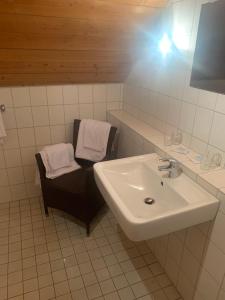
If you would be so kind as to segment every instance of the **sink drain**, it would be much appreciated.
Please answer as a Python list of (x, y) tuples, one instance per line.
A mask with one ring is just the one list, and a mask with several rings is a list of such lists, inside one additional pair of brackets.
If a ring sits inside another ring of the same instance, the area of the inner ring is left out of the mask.
[(144, 199), (145, 204), (151, 205), (155, 203), (155, 200), (153, 198), (149, 197), (148, 197)]

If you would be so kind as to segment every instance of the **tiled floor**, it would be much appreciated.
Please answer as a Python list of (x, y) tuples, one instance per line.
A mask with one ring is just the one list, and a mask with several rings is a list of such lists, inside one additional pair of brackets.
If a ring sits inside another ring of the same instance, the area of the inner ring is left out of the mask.
[(129, 241), (120, 230), (113, 215), (106, 208), (97, 220), (90, 237), (86, 237), (84, 229), (73, 222), (72, 218), (56, 210), (52, 211), (47, 219), (43, 213), (42, 206), (38, 198), (34, 198), (0, 205), (0, 300), (11, 299), (18, 300), (55, 299), (66, 300), (70, 299), (81, 300), (91, 299), (120, 300), (138, 299), (143, 300), (170, 300), (181, 299), (179, 295), (144, 242), (136, 243)]

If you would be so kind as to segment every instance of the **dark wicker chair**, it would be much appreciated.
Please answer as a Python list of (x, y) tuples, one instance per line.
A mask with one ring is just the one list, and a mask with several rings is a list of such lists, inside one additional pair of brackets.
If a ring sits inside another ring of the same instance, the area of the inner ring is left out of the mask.
[[(48, 216), (48, 207), (59, 209), (73, 216), (86, 225), (87, 236), (90, 232), (90, 224), (98, 212), (104, 204), (104, 200), (99, 191), (95, 182), (93, 168), (94, 162), (81, 159), (75, 159), (80, 164), (82, 168), (54, 179), (48, 179), (45, 175), (45, 168), (39, 153), (35, 154), (40, 174), (41, 186), (45, 212)], [(117, 128), (111, 126), (107, 148), (106, 157), (102, 160), (107, 160), (112, 159), (112, 147)], [(74, 120), (74, 126), (73, 141), (74, 149), (76, 149), (78, 135), (80, 123), (80, 120)]]

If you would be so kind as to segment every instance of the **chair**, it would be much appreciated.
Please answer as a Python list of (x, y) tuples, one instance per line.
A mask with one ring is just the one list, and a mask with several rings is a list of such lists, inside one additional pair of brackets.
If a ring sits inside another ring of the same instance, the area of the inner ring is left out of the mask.
[[(88, 236), (90, 233), (90, 224), (101, 208), (104, 204), (104, 200), (99, 191), (95, 182), (93, 168), (94, 162), (81, 159), (75, 159), (80, 164), (82, 168), (80, 169), (53, 179), (48, 179), (45, 175), (46, 172), (40, 153), (35, 154), (39, 170), (45, 213), (48, 216), (48, 207), (59, 209), (73, 216), (86, 225), (86, 231)], [(112, 158), (112, 147), (117, 128), (111, 127), (107, 146), (106, 157), (102, 160), (107, 160)], [(76, 149), (78, 135), (80, 123), (80, 120), (74, 120), (74, 137), (73, 141), (74, 149)]]

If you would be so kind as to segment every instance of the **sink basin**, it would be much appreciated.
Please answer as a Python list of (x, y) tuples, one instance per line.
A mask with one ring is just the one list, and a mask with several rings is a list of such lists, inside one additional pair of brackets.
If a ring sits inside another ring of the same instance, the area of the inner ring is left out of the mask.
[[(178, 177), (174, 179), (165, 177), (165, 172), (158, 172), (159, 158), (156, 154), (149, 154), (140, 156), (103, 162), (98, 163), (94, 165), (95, 177), (96, 182), (105, 200), (111, 209), (125, 233), (132, 241), (139, 241), (148, 239), (163, 235), (195, 225), (211, 220), (215, 217), (220, 202), (183, 173)], [(149, 201), (145, 201), (147, 197)]]

